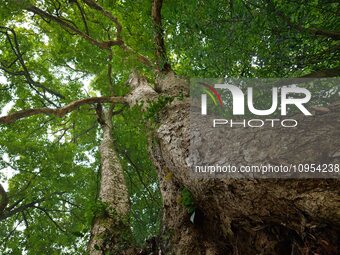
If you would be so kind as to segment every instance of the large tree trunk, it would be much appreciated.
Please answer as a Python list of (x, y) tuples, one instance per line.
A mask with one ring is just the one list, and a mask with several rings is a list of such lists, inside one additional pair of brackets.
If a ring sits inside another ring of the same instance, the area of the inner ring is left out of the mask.
[[(155, 133), (155, 139), (150, 139), (150, 152), (157, 168), (164, 205), (162, 250), (166, 254), (321, 254), (335, 254), (339, 251), (337, 246), (340, 222), (339, 181), (331, 179), (293, 179), (289, 180), (229, 179), (203, 179), (191, 178), (188, 163), (190, 138), (189, 125), (189, 100), (180, 100), (176, 99), (162, 110), (159, 120), (159, 126)], [(340, 133), (340, 105), (333, 105), (328, 113), (317, 116), (318, 121), (310, 122), (302, 122), (298, 132), (288, 132), (280, 128), (269, 137), (262, 137), (262, 134), (247, 129), (232, 131), (229, 138), (233, 146), (223, 145), (220, 149), (226, 151), (227, 162), (237, 162), (245, 158), (251, 163), (259, 162), (277, 164), (284, 162), (288, 158), (292, 163), (297, 162), (302, 158), (315, 163), (339, 163)], [(188, 95), (188, 81), (178, 78), (171, 72), (157, 80), (158, 92), (173, 96), (181, 93)], [(194, 225), (190, 220), (188, 212), (180, 202), (183, 186), (192, 192), (200, 218)], [(296, 151), (287, 151), (285, 147), (293, 145)], [(139, 98), (143, 94), (139, 92)]]
[(100, 205), (98, 206), (99, 210), (95, 216), (91, 232), (91, 237), (88, 246), (88, 251), (90, 255), (119, 254), (129, 246), (128, 238), (130, 230), (127, 221), (129, 209), (129, 199), (127, 187), (125, 181), (122, 167), (114, 147), (114, 143), (112, 135), (112, 110), (103, 110), (99, 104), (97, 110), (98, 122), (100, 123), (102, 130), (102, 141), (99, 149), (101, 161), (101, 165), (99, 194), (98, 198)]

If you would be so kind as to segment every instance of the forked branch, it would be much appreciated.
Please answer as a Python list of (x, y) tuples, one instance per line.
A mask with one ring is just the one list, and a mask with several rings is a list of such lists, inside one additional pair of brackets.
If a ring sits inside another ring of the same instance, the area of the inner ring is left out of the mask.
[(136, 56), (139, 61), (143, 64), (148, 67), (152, 67), (153, 63), (145, 56), (135, 51), (124, 42), (121, 35), (122, 30), (122, 26), (116, 17), (112, 13), (105, 9), (93, 0), (83, 0), (83, 2), (91, 8), (98, 11), (108, 18), (114, 23), (116, 30), (116, 40), (106, 40), (102, 41), (92, 37), (86, 32), (79, 30), (76, 26), (71, 24), (70, 22), (66, 22), (65, 20), (58, 16), (53, 15), (33, 5), (31, 5), (25, 9), (39, 16), (45, 20), (52, 20), (58, 24), (64, 29), (81, 37), (87, 41), (101, 49), (108, 50), (114, 46), (119, 46), (123, 50)]
[(62, 117), (83, 105), (87, 104), (110, 103), (125, 103), (125, 97), (90, 97), (92, 98), (87, 98), (79, 100), (74, 101), (67, 105), (63, 107), (59, 108), (36, 108), (18, 111), (10, 114), (6, 116), (0, 117), (0, 124), (7, 124), (12, 123), (20, 119), (32, 116), (41, 114), (50, 115), (54, 115), (58, 117)]
[(113, 46), (118, 45), (118, 46), (123, 44), (123, 41), (120, 39), (104, 41), (100, 41), (90, 36), (86, 33), (80, 30), (68, 22), (67, 22), (59, 17), (53, 15), (35, 6), (32, 5), (27, 8), (27, 10), (43, 18), (45, 18), (53, 21), (57, 23), (65, 29), (78, 35), (92, 44), (102, 49), (108, 49)]
[(117, 17), (113, 16), (113, 14), (94, 1), (92, 0), (83, 0), (83, 2), (89, 6), (91, 8), (96, 10), (100, 12), (105, 16), (111, 20), (115, 25), (116, 29), (116, 33), (117, 39), (121, 39), (122, 26), (118, 20)]

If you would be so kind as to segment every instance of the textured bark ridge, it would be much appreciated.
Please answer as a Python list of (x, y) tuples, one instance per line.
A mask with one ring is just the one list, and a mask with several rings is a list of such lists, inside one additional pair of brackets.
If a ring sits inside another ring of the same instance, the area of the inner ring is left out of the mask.
[[(163, 229), (163, 251), (167, 254), (327, 254), (337, 254), (339, 250), (338, 244), (340, 220), (340, 210), (339, 181), (332, 179), (294, 179), (290, 180), (228, 179), (205, 179), (191, 178), (188, 162), (190, 138), (189, 125), (189, 103), (187, 99), (181, 100), (176, 99), (162, 110), (154, 140), (149, 144), (153, 160), (157, 166), (164, 206)], [(321, 119), (302, 126), (300, 132), (289, 132), (279, 129), (269, 137), (260, 135), (257, 131), (242, 130), (229, 136), (231, 146), (219, 145), (226, 153), (226, 162), (240, 161), (245, 158), (251, 162), (268, 162), (279, 164), (288, 161), (297, 162), (308, 154), (308, 160), (317, 163), (339, 162), (339, 155), (340, 105), (333, 105), (327, 113), (314, 117)], [(158, 77), (158, 91), (165, 91), (172, 96), (176, 96), (179, 92), (187, 94), (190, 85), (170, 72), (170, 76)], [(181, 202), (183, 186), (190, 190), (194, 198), (196, 212), (200, 213), (200, 219), (193, 224), (187, 211)], [(284, 146), (277, 146), (281, 144), (295, 144), (296, 151), (287, 151)], [(241, 136), (243, 141), (254, 145), (249, 147), (239, 141)], [(256, 150), (250, 148), (261, 148)]]
[(155, 100), (158, 96), (158, 95), (155, 90), (149, 86), (148, 82), (147, 82), (146, 78), (140, 76), (136, 73), (132, 73), (129, 78), (128, 83), (128, 84), (131, 88), (133, 92), (129, 94), (126, 98), (127, 103), (131, 106), (138, 104), (143, 104), (143, 108), (145, 111), (148, 105), (148, 102)]
[(103, 111), (100, 106), (97, 109), (98, 120), (101, 125), (103, 133), (102, 141), (100, 146), (101, 164), (101, 177), (99, 191), (100, 210), (97, 214), (94, 220), (91, 232), (91, 238), (88, 245), (88, 251), (90, 255), (117, 254), (123, 254), (120, 252), (127, 248), (128, 242), (121, 237), (128, 237), (130, 230), (126, 220), (129, 210), (129, 199), (128, 192), (123, 173), (123, 170), (118, 158), (117, 154), (114, 148), (114, 144), (112, 134), (112, 110)]

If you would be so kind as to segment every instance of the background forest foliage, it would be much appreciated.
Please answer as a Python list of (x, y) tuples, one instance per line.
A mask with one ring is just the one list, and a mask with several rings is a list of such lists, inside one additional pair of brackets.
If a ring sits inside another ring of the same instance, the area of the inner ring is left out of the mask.
[[(112, 47), (110, 51), (99, 48), (64, 28), (49, 18), (42, 18), (30, 12), (30, 6), (34, 5), (100, 40), (109, 40), (114, 30), (111, 21), (100, 12), (90, 8), (82, 1), (58, 0), (0, 1), (0, 108), (11, 111), (38, 107), (59, 107), (75, 100), (93, 96), (126, 95), (131, 89), (126, 85), (130, 72), (137, 71), (145, 75), (152, 85), (155, 77), (152, 71), (136, 60), (137, 52), (154, 61), (153, 27), (150, 13), (152, 1), (140, 0), (103, 0), (97, 1), (117, 17), (123, 26), (122, 37), (131, 50), (127, 52), (118, 47)], [(178, 74), (190, 77), (298, 77), (314, 72), (321, 74), (339, 71), (340, 62), (339, 53), (340, 10), (338, 1), (262, 1), (232, 0), (228, 1), (178, 0), (166, 0), (162, 10), (166, 47), (172, 66)], [(0, 211), (0, 254), (84, 254), (94, 214), (100, 213), (101, 205), (96, 201), (99, 175), (98, 145), (100, 141), (100, 130), (92, 106), (85, 106), (61, 119), (47, 116), (34, 116), (0, 128), (0, 183), (4, 185), (9, 197), (9, 207), (13, 213), (9, 216)], [(162, 205), (155, 169), (148, 156), (148, 134), (153, 131), (146, 128), (146, 121), (157, 117), (157, 111), (151, 109), (143, 115), (138, 107), (130, 109), (125, 107), (122, 112), (113, 117), (114, 128), (113, 132), (119, 156), (124, 169), (129, 190), (132, 208), (129, 221), (136, 243), (140, 245), (159, 231)], [(110, 92), (110, 83), (114, 83), (114, 90)]]

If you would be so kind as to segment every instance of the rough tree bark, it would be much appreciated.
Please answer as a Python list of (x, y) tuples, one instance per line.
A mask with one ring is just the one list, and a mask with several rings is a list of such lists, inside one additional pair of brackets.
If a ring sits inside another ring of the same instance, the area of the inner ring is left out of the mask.
[[(158, 126), (150, 143), (151, 156), (157, 168), (164, 205), (163, 226), (161, 248), (165, 254), (312, 254), (336, 254), (339, 250), (338, 243), (340, 220), (340, 210), (339, 181), (330, 179), (259, 180), (255, 179), (202, 179), (190, 178), (190, 169), (188, 163), (190, 139), (198, 139), (189, 136), (189, 99), (181, 100), (175, 99), (172, 103), (166, 106), (160, 114)], [(245, 158), (250, 164), (263, 163), (280, 164), (288, 160), (293, 164), (304, 158), (307, 162), (320, 163), (339, 163), (340, 133), (340, 104), (329, 107), (329, 112), (315, 117), (317, 121), (309, 122), (305, 120), (296, 133), (280, 129), (273, 133), (262, 132), (245, 129), (231, 132), (229, 137), (231, 145), (219, 145), (221, 150), (226, 151), (226, 162), (239, 162)], [(171, 72), (158, 78), (157, 83), (160, 93), (172, 96), (181, 94), (188, 95), (188, 82)], [(188, 188), (193, 194), (197, 208), (203, 216), (198, 224), (191, 224), (187, 210), (179, 203), (182, 187)], [(138, 98), (143, 99), (143, 91), (139, 89)], [(293, 143), (296, 151), (287, 150)], [(150, 86), (144, 95), (150, 94)]]
[(114, 143), (112, 133), (112, 109), (103, 110), (100, 104), (98, 104), (97, 111), (97, 117), (102, 129), (102, 141), (99, 149), (101, 161), (100, 183), (98, 199), (101, 205), (100, 209), (94, 219), (91, 231), (91, 237), (88, 246), (88, 251), (90, 255), (119, 254), (126, 249), (129, 245), (126, 238), (128, 238), (130, 230), (127, 222), (127, 218), (129, 210), (129, 199), (127, 187), (125, 181), (122, 167), (114, 147)]

